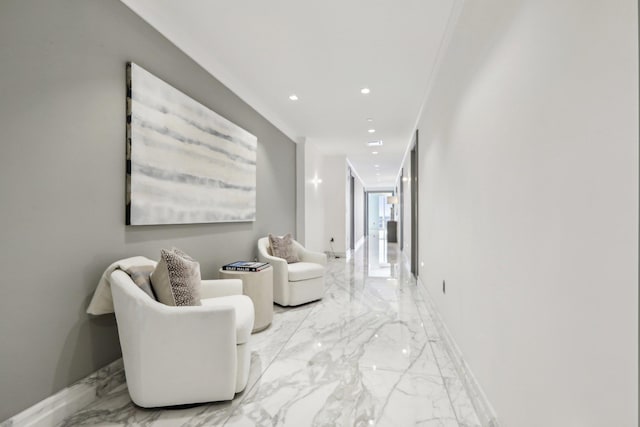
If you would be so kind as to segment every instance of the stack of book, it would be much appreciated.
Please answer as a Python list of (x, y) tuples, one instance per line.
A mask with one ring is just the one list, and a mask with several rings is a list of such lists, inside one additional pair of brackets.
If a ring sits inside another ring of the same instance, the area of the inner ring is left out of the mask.
[(269, 267), (271, 265), (268, 263), (257, 262), (243, 261), (237, 261), (223, 266), (222, 269), (226, 271), (238, 271), (257, 272)]

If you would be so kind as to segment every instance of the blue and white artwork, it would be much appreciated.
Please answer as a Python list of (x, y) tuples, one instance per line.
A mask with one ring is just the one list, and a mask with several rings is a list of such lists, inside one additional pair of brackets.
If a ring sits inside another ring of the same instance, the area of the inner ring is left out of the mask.
[(256, 214), (256, 168), (257, 138), (151, 74), (135, 64), (129, 63), (127, 70), (127, 225), (175, 224), (254, 221)]

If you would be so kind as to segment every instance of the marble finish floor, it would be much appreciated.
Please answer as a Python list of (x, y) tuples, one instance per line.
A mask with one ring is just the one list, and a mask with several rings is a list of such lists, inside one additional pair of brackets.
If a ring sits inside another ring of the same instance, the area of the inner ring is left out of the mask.
[(428, 296), (407, 270), (396, 245), (373, 236), (349, 259), (330, 259), (323, 300), (294, 308), (276, 307), (272, 326), (252, 336), (252, 358), (249, 382), (244, 392), (236, 395), (234, 401), (152, 410), (138, 408), (131, 401), (124, 383), (117, 384), (92, 404), (63, 421), (59, 426), (147, 426), (151, 427), (242, 426), (427, 426), (461, 427), (481, 426), (429, 313)]

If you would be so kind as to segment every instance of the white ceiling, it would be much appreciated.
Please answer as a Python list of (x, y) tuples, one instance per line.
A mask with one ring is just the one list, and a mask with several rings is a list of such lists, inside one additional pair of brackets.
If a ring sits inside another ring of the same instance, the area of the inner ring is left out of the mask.
[[(411, 139), (445, 35), (455, 0), (335, 0), (313, 1), (289, 0), (121, 0), (130, 8), (296, 142), (304, 138), (327, 154), (346, 155), (367, 188), (393, 187), (407, 146)], [(378, 155), (373, 155), (366, 142), (381, 138), (385, 145), (376, 148)], [(362, 95), (359, 90), (365, 86), (371, 89), (370, 95)], [(287, 97), (294, 93), (300, 98), (294, 102)], [(377, 129), (374, 134), (367, 133), (370, 128)], [(376, 173), (375, 164), (379, 165), (379, 177)]]

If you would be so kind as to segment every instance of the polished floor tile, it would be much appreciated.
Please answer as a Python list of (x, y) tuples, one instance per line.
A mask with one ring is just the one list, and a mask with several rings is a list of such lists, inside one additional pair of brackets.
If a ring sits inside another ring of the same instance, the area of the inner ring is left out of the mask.
[(125, 384), (114, 388), (93, 404), (65, 420), (60, 426), (111, 426), (188, 427), (211, 426), (445, 426), (471, 427), (480, 425), (467, 395), (429, 313), (428, 294), (419, 289), (413, 276), (408, 272), (396, 245), (373, 237), (349, 259), (331, 259), (328, 266), (325, 297), (320, 301), (293, 308), (274, 307), (275, 311), (272, 326), (252, 336), (252, 360), (248, 386), (233, 401), (158, 410), (139, 409), (130, 401)]

